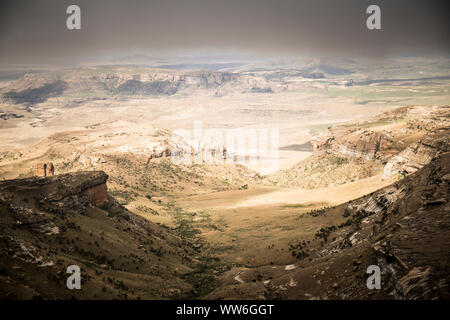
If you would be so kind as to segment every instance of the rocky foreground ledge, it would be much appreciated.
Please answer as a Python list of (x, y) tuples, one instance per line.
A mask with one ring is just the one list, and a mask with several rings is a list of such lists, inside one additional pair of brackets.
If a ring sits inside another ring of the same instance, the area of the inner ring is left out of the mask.
[[(82, 171), (49, 177), (36, 177), (8, 180), (0, 182), (0, 299), (144, 299), (167, 298), (180, 295), (188, 295), (193, 289), (192, 285), (180, 276), (190, 273), (197, 266), (194, 261), (195, 253), (189, 244), (183, 246), (175, 232), (157, 225), (129, 211), (108, 194), (106, 184), (108, 177), (103, 171)], [(69, 290), (66, 286), (67, 275), (66, 268), (71, 265), (78, 265), (81, 269), (81, 290)]]
[(108, 178), (107, 174), (102, 171), (84, 171), (82, 172), (70, 173), (49, 177), (34, 177), (22, 179), (5, 180), (0, 182), (0, 203), (8, 206), (13, 212), (20, 213), (40, 213), (40, 211), (67, 213), (79, 213), (84, 211), (86, 206), (90, 204), (98, 206), (105, 204), (108, 200), (108, 196), (106, 182)]

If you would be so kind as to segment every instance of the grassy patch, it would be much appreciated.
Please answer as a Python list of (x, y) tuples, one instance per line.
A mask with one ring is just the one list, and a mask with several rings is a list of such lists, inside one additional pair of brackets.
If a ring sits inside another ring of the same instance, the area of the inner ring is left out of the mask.
[(193, 289), (188, 295), (183, 297), (185, 299), (199, 299), (205, 296), (214, 290), (219, 285), (217, 281), (216, 274), (223, 272), (230, 268), (221, 264), (219, 260), (215, 255), (221, 248), (210, 247), (201, 236), (200, 228), (212, 228), (213, 225), (210, 221), (210, 214), (206, 211), (201, 211), (197, 213), (193, 212), (188, 212), (176, 206), (174, 202), (169, 202), (166, 206), (173, 217), (177, 225), (174, 229), (181, 237), (182, 243), (193, 248), (197, 253), (195, 257), (197, 262), (192, 271), (184, 275), (182, 278), (192, 285)]
[(328, 203), (322, 202), (318, 202), (320, 203), (309, 203), (291, 204), (284, 205), (281, 207), (286, 208), (307, 208), (323, 206), (327, 204)]

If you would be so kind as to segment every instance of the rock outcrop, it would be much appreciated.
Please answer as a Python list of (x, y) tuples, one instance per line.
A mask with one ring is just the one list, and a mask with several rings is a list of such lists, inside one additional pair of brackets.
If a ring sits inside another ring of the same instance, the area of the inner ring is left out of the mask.
[(70, 173), (49, 177), (34, 177), (22, 179), (6, 180), (0, 182), (0, 204), (6, 205), (10, 210), (16, 214), (18, 220), (26, 223), (37, 219), (41, 221), (45, 221), (45, 212), (49, 212), (62, 214), (73, 213), (80, 213), (84, 212), (89, 204), (100, 206), (106, 203), (108, 199), (106, 183), (108, 177), (103, 171), (95, 171), (91, 172), (84, 172)]
[(450, 153), (447, 152), (437, 156), (425, 167), (390, 188), (382, 189), (374, 195), (379, 197), (397, 191), (397, 195), (384, 203), (380, 212), (382, 222), (378, 232), (369, 231), (376, 222), (376, 215), (363, 227), (362, 236), (369, 242), (376, 241), (373, 245), (374, 254), (377, 258), (377, 263), (386, 273), (392, 295), (398, 299), (424, 299), (449, 298), (449, 277), (447, 268), (448, 260), (448, 249), (450, 245), (450, 231), (448, 227), (450, 220)]
[(449, 139), (450, 133), (450, 128), (442, 128), (434, 130), (427, 134), (418, 142), (413, 144), (398, 154), (390, 158), (385, 165), (383, 172), (383, 176), (385, 177), (396, 174), (409, 174), (414, 172), (421, 168), (428, 163), (435, 157), (441, 153), (450, 151)]
[[(398, 174), (406, 175), (414, 172), (426, 165), (440, 153), (449, 151), (448, 137), (450, 133), (450, 106), (409, 106), (400, 108), (379, 115), (366, 122), (340, 125), (328, 128), (328, 131), (311, 139), (314, 152), (313, 156), (299, 163), (292, 168), (281, 172), (275, 175), (272, 180), (283, 185), (294, 185), (311, 188), (327, 185), (327, 176), (334, 175), (335, 184), (340, 184), (380, 173), (383, 178)], [(318, 167), (321, 163), (328, 164), (327, 159), (342, 159), (334, 165), (329, 164), (327, 168), (318, 173), (311, 171), (311, 165)], [(318, 180), (316, 183), (304, 183), (309, 180)]]
[(230, 82), (239, 81), (240, 75), (228, 72), (210, 71), (178, 71), (163, 69), (142, 68), (138, 70), (136, 68), (116, 67), (107, 72), (101, 67), (88, 67), (68, 70), (59, 76), (52, 72), (26, 75), (1, 90), (0, 99), (6, 102), (30, 106), (44, 102), (51, 98), (74, 93), (78, 95), (83, 92), (97, 92), (102, 93), (104, 97), (120, 95), (135, 96), (172, 95), (183, 89), (190, 88), (216, 89)]
[[(360, 230), (347, 234), (351, 237), (357, 232), (359, 241), (352, 246), (371, 246), (373, 254), (385, 277), (385, 292), (398, 299), (425, 299), (448, 298), (449, 281), (447, 268), (448, 258), (448, 249), (450, 245), (450, 231), (448, 227), (450, 220), (450, 153), (446, 152), (434, 157), (429, 164), (406, 178), (373, 194), (351, 203), (348, 207), (349, 212), (364, 212), (365, 218), (360, 221)], [(338, 234), (345, 234), (348, 229)]]
[(339, 155), (347, 157), (363, 158), (369, 160), (384, 162), (388, 159), (402, 150), (405, 146), (401, 144), (396, 144), (397, 140), (404, 138), (413, 133), (412, 131), (402, 130), (381, 130), (363, 127), (356, 125), (349, 128), (345, 126), (330, 127), (329, 131), (312, 139), (313, 151), (325, 151), (333, 152)]
[[(48, 177), (34, 177), (23, 179), (8, 180), (0, 182), (0, 299), (149, 299), (185, 296), (191, 292), (193, 286), (179, 276), (195, 270), (194, 258), (196, 254), (191, 244), (181, 244), (178, 236), (171, 231), (130, 212), (107, 193), (106, 183), (108, 176), (102, 171), (77, 172)], [(69, 265), (78, 265), (82, 271), (82, 290), (68, 290), (66, 284), (67, 277), (66, 270)]]
[(422, 137), (431, 131), (438, 129), (450, 127), (450, 122), (448, 119), (450, 112), (450, 107), (446, 106), (431, 106), (427, 107), (419, 106), (410, 106), (399, 108), (389, 112), (383, 113), (366, 122), (355, 124), (347, 124), (330, 127), (327, 132), (312, 139), (312, 143), (314, 151), (319, 151), (326, 150), (349, 157), (359, 157), (384, 163), (416, 142)]
[[(244, 269), (234, 268), (221, 278), (223, 285), (207, 297), (213, 299), (230, 299), (238, 297), (257, 298), (262, 295), (268, 299), (355, 299), (446, 300), (450, 298), (450, 280), (448, 268), (448, 255), (450, 243), (450, 152), (439, 154), (422, 168), (395, 183), (370, 194), (335, 207), (320, 210), (320, 216), (327, 219), (325, 226), (317, 230), (314, 240), (291, 245), (289, 250), (296, 250), (298, 262), (283, 266), (273, 264)], [(367, 268), (374, 265), (380, 268), (380, 288), (371, 290), (367, 285), (368, 276)], [(248, 284), (256, 274), (261, 279), (269, 279), (264, 281)], [(307, 213), (301, 213), (297, 219), (306, 219)]]

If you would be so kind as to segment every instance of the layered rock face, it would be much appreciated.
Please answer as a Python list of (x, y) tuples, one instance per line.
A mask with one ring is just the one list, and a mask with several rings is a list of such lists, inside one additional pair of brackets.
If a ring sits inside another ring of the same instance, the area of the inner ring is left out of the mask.
[(26, 226), (46, 234), (55, 234), (59, 233), (59, 229), (53, 222), (55, 218), (55, 214), (59, 216), (64, 216), (68, 214), (80, 214), (84, 213), (89, 205), (101, 206), (110, 208), (114, 211), (118, 204), (108, 197), (106, 183), (108, 176), (102, 171), (96, 172), (85, 172), (71, 173), (49, 177), (34, 177), (23, 179), (5, 180), (0, 182), (0, 207), (3, 207), (10, 212), (17, 226)]
[(367, 160), (385, 160), (389, 155), (391, 149), (392, 151), (392, 138), (381, 132), (376, 132), (365, 131), (361, 132), (356, 132), (344, 137), (337, 146), (337, 152), (343, 155), (353, 157), (361, 157)]
[(312, 139), (312, 142), (314, 151), (321, 151), (326, 150), (348, 157), (363, 158), (367, 160), (374, 160), (384, 162), (391, 157), (400, 151), (404, 147), (400, 142), (400, 145), (396, 143), (397, 140), (407, 136), (413, 132), (412, 130), (375, 130), (356, 126), (352, 128), (340, 127), (332, 128), (325, 134)]
[[(269, 298), (288, 299), (391, 299), (446, 300), (450, 298), (449, 258), (450, 236), (450, 152), (445, 152), (432, 159), (427, 165), (393, 184), (365, 196), (337, 206), (316, 212), (315, 218), (321, 217), (328, 218), (319, 230), (318, 223), (315, 241), (303, 241), (301, 245), (291, 246), (302, 253), (296, 263), (284, 266), (269, 265), (255, 268), (240, 268), (239, 278), (249, 282), (238, 284), (235, 277), (237, 270), (223, 277), (223, 283), (230, 286), (212, 293), (209, 298), (228, 298), (243, 297), (255, 297), (255, 291)], [(366, 269), (375, 264), (380, 270), (380, 289), (370, 290), (367, 286), (368, 275)], [(260, 286), (249, 285), (250, 281), (256, 275), (265, 280)], [(298, 219), (307, 219), (310, 213), (300, 213)]]
[(363, 222), (360, 230), (350, 235), (356, 235), (357, 240), (352, 246), (362, 245), (373, 242), (372, 249), (378, 265), (384, 270), (388, 281), (386, 290), (393, 290), (389, 293), (397, 299), (424, 299), (449, 298), (448, 265), (448, 249), (450, 245), (450, 232), (448, 226), (450, 215), (449, 199), (450, 193), (450, 153), (446, 152), (432, 159), (430, 163), (415, 173), (395, 184), (353, 203), (349, 208), (352, 211), (364, 212), (367, 217)]
[(450, 136), (450, 129), (446, 128), (442, 128), (433, 131), (424, 136), (425, 137), (418, 142), (413, 144), (398, 154), (389, 159), (384, 168), (383, 173), (384, 177), (400, 173), (405, 174), (409, 174), (414, 172), (421, 168), (428, 163), (435, 157), (441, 153), (450, 151), (449, 141), (448, 137)]
[[(395, 184), (380, 190), (373, 194), (353, 202), (346, 208), (350, 211), (366, 217), (361, 221), (359, 230), (354, 229), (345, 236), (351, 243), (351, 247), (370, 247), (379, 267), (384, 271), (385, 283), (385, 292), (397, 299), (432, 299), (449, 297), (448, 265), (448, 249), (450, 245), (450, 231), (448, 227), (450, 216), (450, 152), (445, 152), (432, 159), (430, 163), (413, 174)], [(339, 235), (346, 235), (343, 230)]]
[(10, 103), (32, 105), (44, 102), (48, 99), (66, 94), (97, 91), (105, 96), (116, 95), (137, 95), (141, 96), (152, 95), (172, 95), (185, 88), (200, 88), (207, 89), (219, 87), (229, 82), (240, 80), (240, 75), (227, 72), (199, 71), (177, 71), (162, 69), (150, 69), (138, 70), (131, 68), (116, 68), (105, 73), (105, 69), (92, 67), (69, 70), (62, 75), (52, 73), (28, 74), (1, 90), (0, 100)]
[(108, 195), (107, 190), (106, 183), (103, 183), (89, 188), (82, 192), (82, 194), (86, 195), (89, 197), (89, 201), (94, 205), (98, 206), (101, 205), (107, 201)]
[(182, 74), (174, 74), (164, 70), (150, 72), (137, 75), (117, 75), (109, 76), (101, 75), (98, 79), (103, 82), (105, 86), (110, 92), (122, 94), (128, 94), (151, 95), (155, 94), (172, 95), (178, 91), (188, 87), (205, 88), (215, 88), (229, 82), (238, 80), (239, 76), (233, 73), (215, 72), (206, 71), (202, 72), (193, 72)]
[(55, 179), (51, 179), (51, 182), (58, 185), (57, 190), (49, 192), (43, 200), (60, 205), (60, 203), (64, 203), (68, 199), (75, 198), (94, 205), (100, 205), (107, 201), (107, 188), (106, 183), (108, 176), (102, 171), (95, 171), (93, 172), (82, 172), (72, 173), (56, 176)]
[(86, 207), (90, 204), (99, 206), (105, 204), (108, 198), (106, 182), (109, 177), (102, 171), (95, 171), (91, 172), (85, 172), (69, 173), (52, 177), (35, 177), (23, 179), (6, 180), (0, 182), (0, 203), (5, 205), (16, 214), (18, 219), (30, 222), (36, 219), (41, 220), (46, 218), (44, 212), (51, 212), (63, 214), (70, 213), (81, 213), (85, 211)]
[[(236, 74), (225, 72), (215, 72), (211, 71), (195, 72), (178, 73), (171, 71), (161, 69), (163, 70), (152, 70), (139, 74), (115, 73), (105, 73), (93, 78), (104, 84), (109, 90), (113, 91), (118, 89), (126, 84), (145, 87), (151, 90), (150, 84), (158, 85), (161, 87), (171, 88), (176, 90), (180, 87), (186, 86), (207, 87), (211, 87), (218, 86), (230, 81), (235, 81), (240, 77)], [(170, 90), (165, 93), (170, 94)]]
[(450, 106), (410, 106), (399, 108), (382, 114), (362, 123), (353, 123), (338, 125), (329, 128), (326, 132), (311, 139), (314, 154), (289, 169), (280, 171), (269, 178), (271, 182), (285, 186), (297, 186), (310, 189), (345, 183), (380, 174), (383, 179), (400, 174), (404, 175), (412, 173), (423, 167), (439, 154), (450, 150), (448, 142), (448, 137), (450, 133)]
[(414, 107), (410, 106), (397, 109), (383, 114), (361, 124), (336, 126), (329, 129), (327, 133), (315, 137), (312, 141), (314, 151), (322, 151), (331, 152), (346, 157), (361, 158), (385, 164), (384, 176), (400, 173), (411, 173), (427, 164), (439, 152), (445, 152), (449, 149), (447, 139), (450, 128), (450, 108), (446, 106)]
[[(103, 171), (69, 173), (52, 177), (37, 177), (0, 181), (0, 299), (152, 299), (177, 295), (187, 295), (193, 287), (178, 276), (180, 270), (190, 270), (191, 260), (187, 261), (184, 255), (195, 256), (191, 245), (181, 246), (179, 239), (163, 228), (130, 212), (107, 194), (106, 182), (108, 177)], [(68, 290), (66, 284), (66, 273), (67, 267), (75, 264), (82, 269), (82, 290)]]

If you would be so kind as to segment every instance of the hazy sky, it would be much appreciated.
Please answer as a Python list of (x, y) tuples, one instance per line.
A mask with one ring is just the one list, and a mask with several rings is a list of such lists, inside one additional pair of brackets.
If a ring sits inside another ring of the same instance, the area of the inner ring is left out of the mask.
[[(393, 55), (449, 54), (450, 44), (449, 1), (401, 0), (382, 1), (368, 0), (306, 0), (197, 0), (99, 1), (60, 0), (52, 1), (2, 0), (0, 6), (0, 65), (4, 67), (19, 64), (73, 64), (91, 58), (133, 54), (139, 52), (160, 55), (168, 53), (181, 55), (194, 51), (209, 50), (219, 53), (224, 49), (264, 55), (315, 54), (324, 56), (337, 55), (374, 55), (378, 56)], [(66, 7), (74, 3), (81, 7), (81, 30), (70, 31), (66, 29)], [(371, 31), (366, 28), (366, 7), (371, 4), (380, 5), (382, 30)]]

